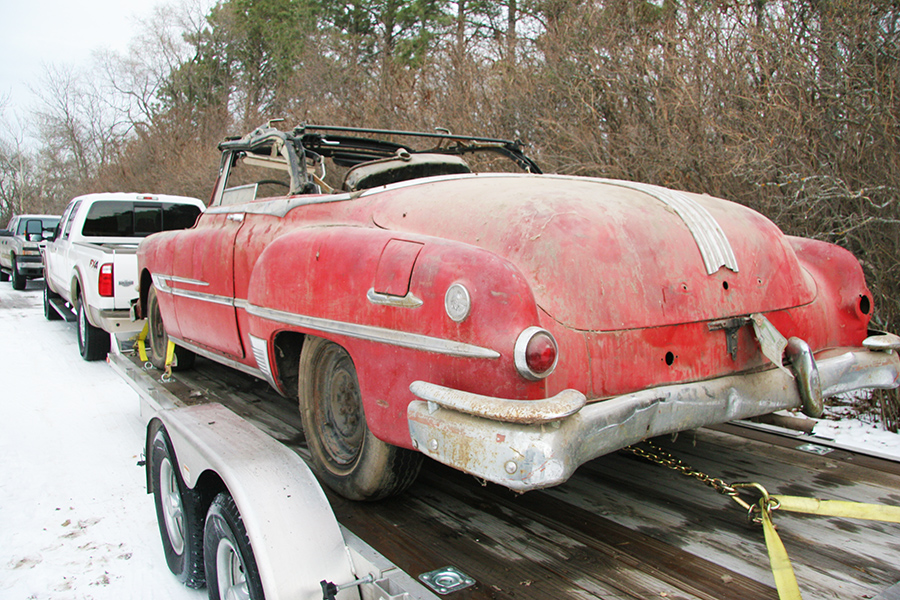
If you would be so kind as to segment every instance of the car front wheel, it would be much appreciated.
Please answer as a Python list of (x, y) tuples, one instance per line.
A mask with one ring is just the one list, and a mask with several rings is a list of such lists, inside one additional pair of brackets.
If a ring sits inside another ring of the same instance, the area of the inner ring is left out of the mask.
[(401, 493), (414, 482), (422, 463), (422, 454), (385, 443), (374, 436), (367, 426), (356, 370), (350, 355), (339, 345), (321, 338), (307, 337), (300, 355), (298, 389), (302, 423), (314, 470), (323, 483), (350, 500), (376, 500)]
[(51, 298), (59, 297), (58, 295), (50, 291), (45, 282), (43, 293), (43, 305), (44, 315), (47, 320), (60, 320), (62, 317), (51, 304)]
[(20, 291), (25, 289), (27, 282), (27, 278), (23, 275), (19, 273), (17, 266), (17, 262), (16, 258), (13, 258), (12, 263), (11, 273), (12, 285), (13, 289)]
[[(153, 366), (162, 371), (166, 368), (166, 356), (169, 339), (162, 317), (159, 306), (157, 289), (152, 284), (148, 291), (147, 308), (150, 350), (148, 357)], [(196, 356), (193, 352), (182, 347), (175, 345), (172, 367), (172, 371), (185, 370), (193, 366)]]

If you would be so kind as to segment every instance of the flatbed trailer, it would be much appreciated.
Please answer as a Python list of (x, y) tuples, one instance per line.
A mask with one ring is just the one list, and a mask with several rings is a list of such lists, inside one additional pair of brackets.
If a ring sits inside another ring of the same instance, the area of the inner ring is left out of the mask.
[[(586, 463), (565, 485), (521, 494), (427, 461), (418, 480), (404, 495), (375, 503), (350, 502), (322, 489), (350, 558), (350, 573), (344, 578), (364, 580), (360, 585), (343, 589), (337, 597), (375, 599), (446, 597), (457, 599), (617, 599), (778, 599), (763, 533), (734, 502), (692, 478), (622, 451)], [(900, 505), (900, 467), (898, 463), (729, 424), (685, 433), (654, 442), (698, 471), (728, 481), (755, 481), (772, 493), (876, 504)], [(900, 524), (775, 512), (774, 520), (791, 560), (803, 598), (900, 599)], [(177, 372), (171, 380), (160, 380), (161, 372), (146, 368), (133, 353), (113, 349), (108, 363), (138, 392), (147, 422), (166, 414), (169, 420), (193, 406), (220, 405), (301, 458), (306, 452), (296, 402), (279, 396), (264, 382), (199, 357), (191, 371)], [(419, 575), (445, 572), (448, 588), (423, 586)], [(328, 577), (300, 569), (296, 576), (310, 579), (303, 589), (311, 590)], [(295, 552), (302, 561), (304, 541), (291, 548), (278, 548), (269, 553)], [(327, 598), (326, 593), (308, 591), (308, 598)], [(278, 591), (266, 588), (266, 598), (279, 597)], [(377, 589), (367, 578), (381, 581)], [(327, 581), (338, 586), (350, 581)], [(293, 515), (301, 522), (309, 516)]]

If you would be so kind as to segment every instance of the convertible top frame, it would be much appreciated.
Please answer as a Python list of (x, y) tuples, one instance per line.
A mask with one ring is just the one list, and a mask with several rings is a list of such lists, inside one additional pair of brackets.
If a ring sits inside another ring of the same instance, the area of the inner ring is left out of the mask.
[[(480, 153), (493, 153), (506, 157), (525, 172), (539, 174), (543, 173), (536, 163), (523, 152), (523, 142), (495, 138), (457, 135), (445, 130), (434, 132), (421, 132), (302, 124), (288, 133), (273, 127), (274, 120), (240, 138), (229, 138), (219, 144), (219, 150), (223, 152), (223, 169), (226, 158), (244, 155), (285, 161), (291, 176), (290, 195), (321, 193), (318, 184), (303, 164), (316, 164), (323, 158), (329, 158), (337, 165), (351, 167), (373, 161), (394, 157), (403, 152), (410, 154), (439, 154), (459, 156)], [(436, 145), (422, 149), (372, 136), (411, 138), (437, 141)]]

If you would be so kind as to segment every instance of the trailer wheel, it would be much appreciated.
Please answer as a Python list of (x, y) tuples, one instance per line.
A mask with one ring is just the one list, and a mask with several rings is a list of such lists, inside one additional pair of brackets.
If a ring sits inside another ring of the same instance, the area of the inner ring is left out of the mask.
[(17, 259), (13, 256), (11, 270), (12, 288), (20, 291), (25, 289), (27, 282), (27, 278), (19, 273), (17, 266)]
[(203, 557), (203, 514), (202, 505), (196, 493), (188, 489), (181, 475), (167, 434), (161, 428), (153, 437), (148, 464), (150, 471), (150, 484), (154, 499), (161, 538), (167, 564), (171, 572), (187, 587), (198, 589), (205, 585)]
[(80, 296), (76, 302), (77, 324), (77, 332), (79, 351), (83, 359), (87, 361), (95, 361), (104, 358), (108, 353), (110, 349), (110, 334), (102, 329), (93, 326), (88, 320), (83, 300)]
[(231, 496), (226, 493), (221, 493), (216, 496), (207, 513), (204, 531), (204, 555), (205, 573), (208, 589), (208, 598), (216, 600), (264, 600), (264, 594), (258, 569), (250, 542), (239, 512)]
[(46, 319), (51, 321), (56, 320), (62, 320), (61, 316), (50, 303), (51, 298), (56, 297), (58, 295), (51, 291), (45, 282), (43, 293), (43, 305), (44, 315)]
[(367, 426), (355, 367), (349, 354), (337, 344), (320, 338), (307, 337), (300, 355), (298, 387), (301, 417), (306, 440), (312, 459), (312, 468), (322, 482), (346, 498), (353, 500), (376, 500), (401, 493), (414, 482), (422, 463), (422, 454), (385, 443), (374, 436)]
[[(147, 303), (150, 346), (149, 359), (156, 369), (165, 370), (166, 352), (169, 340), (159, 307), (157, 290), (154, 285), (151, 285), (148, 292)], [(172, 367), (172, 371), (186, 370), (191, 368), (195, 361), (196, 355), (191, 351), (176, 345)]]

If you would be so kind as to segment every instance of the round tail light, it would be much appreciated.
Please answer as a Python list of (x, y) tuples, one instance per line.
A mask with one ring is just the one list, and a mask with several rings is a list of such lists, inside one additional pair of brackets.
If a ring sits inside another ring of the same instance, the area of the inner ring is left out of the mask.
[(520, 334), (516, 342), (514, 354), (515, 365), (520, 374), (525, 378), (533, 381), (543, 379), (552, 373), (558, 361), (558, 346), (552, 335), (547, 331), (538, 327), (529, 327)]

